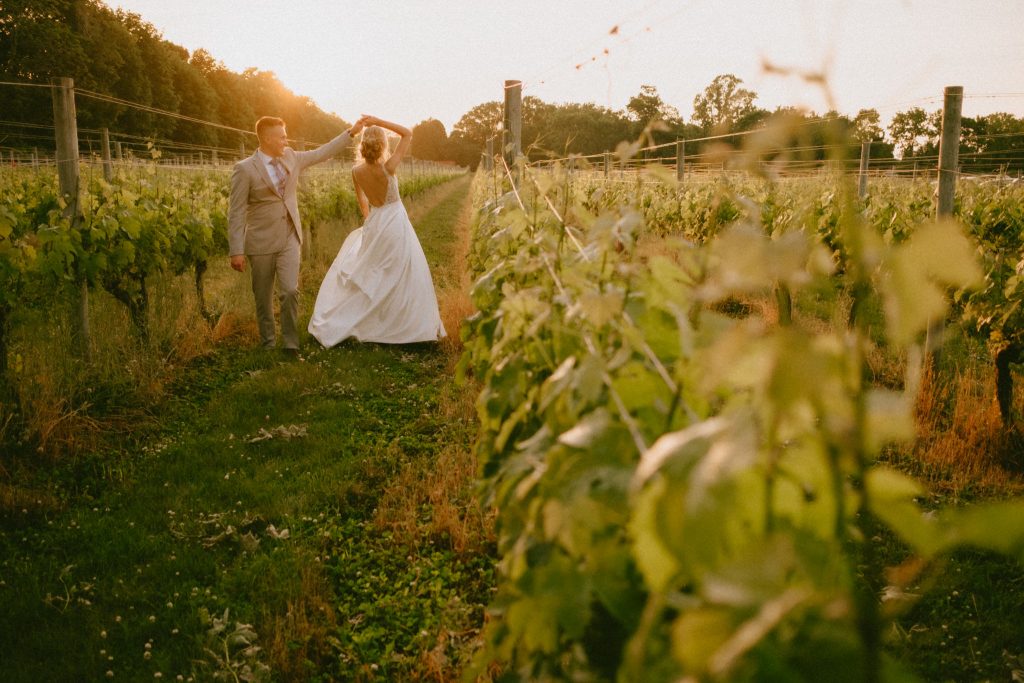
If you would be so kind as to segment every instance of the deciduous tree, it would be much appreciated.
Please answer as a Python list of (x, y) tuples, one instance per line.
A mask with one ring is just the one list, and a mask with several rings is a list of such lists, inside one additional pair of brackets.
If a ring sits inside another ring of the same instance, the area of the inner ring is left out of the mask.
[(444, 126), (439, 120), (431, 118), (421, 122), (413, 127), (412, 155), (417, 158), (427, 160), (440, 160), (445, 157), (447, 150), (448, 136)]
[(902, 157), (909, 157), (918, 156), (927, 151), (929, 147), (936, 148), (939, 134), (939, 129), (937, 125), (937, 116), (929, 114), (919, 107), (915, 107), (907, 111), (897, 113), (893, 118), (888, 128), (889, 135)]
[(707, 132), (718, 129), (731, 130), (739, 120), (748, 115), (755, 109), (754, 102), (757, 93), (740, 86), (744, 82), (733, 74), (723, 74), (716, 77), (703, 92), (694, 98), (694, 120)]

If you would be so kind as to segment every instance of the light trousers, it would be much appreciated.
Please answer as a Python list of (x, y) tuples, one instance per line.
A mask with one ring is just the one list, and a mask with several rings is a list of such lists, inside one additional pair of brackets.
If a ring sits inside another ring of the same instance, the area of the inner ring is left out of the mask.
[(289, 235), (288, 242), (284, 250), (276, 253), (247, 256), (251, 269), (251, 276), (258, 326), (263, 348), (274, 348), (276, 344), (274, 307), (273, 302), (274, 287), (276, 278), (280, 306), (282, 346), (287, 349), (299, 349), (299, 341), (297, 323), (301, 246), (293, 230)]

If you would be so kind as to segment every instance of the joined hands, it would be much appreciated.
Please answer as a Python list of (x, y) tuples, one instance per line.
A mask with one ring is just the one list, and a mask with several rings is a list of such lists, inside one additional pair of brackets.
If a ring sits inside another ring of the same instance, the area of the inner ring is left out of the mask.
[(368, 119), (373, 118), (366, 115), (362, 115), (349, 129), (350, 136), (354, 137), (355, 135), (359, 134), (364, 126), (374, 124), (369, 124)]

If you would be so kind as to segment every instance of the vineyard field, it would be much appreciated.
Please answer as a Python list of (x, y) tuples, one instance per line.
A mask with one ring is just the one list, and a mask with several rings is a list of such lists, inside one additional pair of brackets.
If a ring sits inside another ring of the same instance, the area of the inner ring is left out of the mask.
[[(474, 244), (476, 314), (464, 332), (466, 370), (481, 379), (479, 451), (486, 503), (498, 509), (499, 586), (485, 652), (531, 679), (568, 679), (581, 674), (624, 680), (676, 680), (688, 674), (703, 680), (812, 680), (824, 669), (839, 680), (909, 680), (967, 665), (958, 676), (998, 677), (1023, 633), (1006, 623), (1022, 596), (1013, 590), (988, 618), (976, 612), (957, 631), (975, 640), (943, 641), (952, 653), (924, 654), (940, 611), (920, 593), (963, 562), (962, 547), (1024, 559), (1024, 501), (1020, 500), (1020, 389), (997, 400), (995, 358), (1015, 342), (1024, 191), (1017, 183), (963, 186), (953, 219), (935, 221), (931, 184), (874, 180), (864, 200), (843, 176), (775, 180), (726, 177), (682, 186), (657, 168), (628, 182), (610, 182), (596, 174), (522, 168), (519, 189), (488, 178)], [(949, 436), (964, 426), (943, 413), (967, 411), (976, 434), (951, 447)], [(981, 622), (991, 624), (986, 642), (977, 642)], [(936, 340), (945, 328), (946, 353)]]

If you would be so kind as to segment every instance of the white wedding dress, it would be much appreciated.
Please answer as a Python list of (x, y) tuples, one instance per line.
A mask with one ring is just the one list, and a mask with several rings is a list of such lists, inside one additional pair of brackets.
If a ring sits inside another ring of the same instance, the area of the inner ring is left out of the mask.
[(350, 337), (360, 341), (396, 344), (439, 340), (446, 335), (441, 319), (430, 272), (424, 253), (399, 195), (397, 177), (389, 174), (387, 194), (384, 205), (372, 206), (362, 226), (349, 234), (322, 282), (307, 330), (325, 347), (331, 347)]

